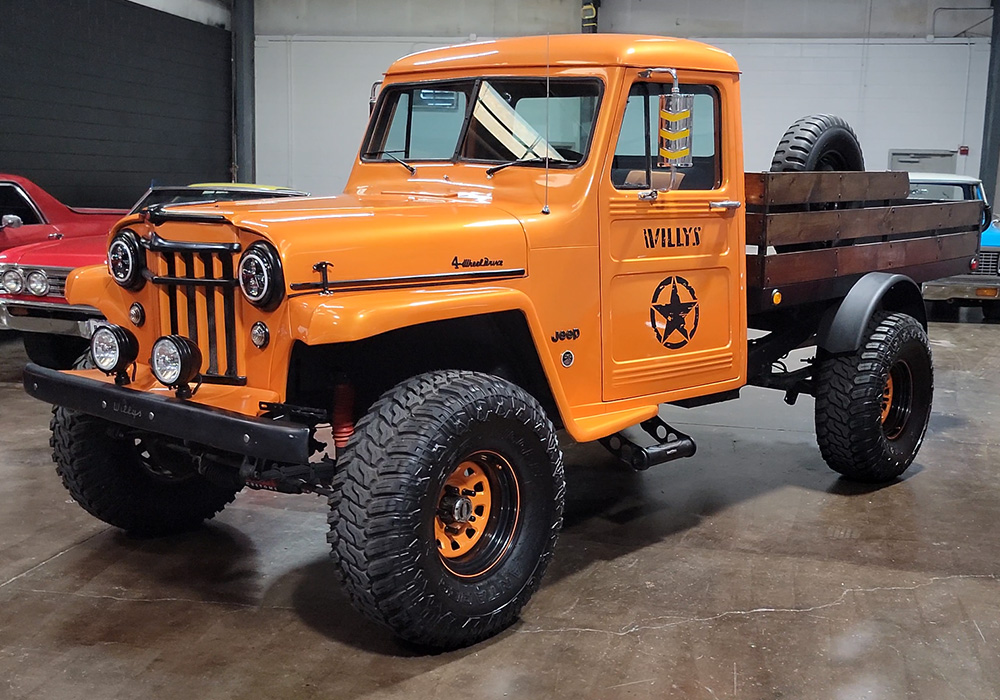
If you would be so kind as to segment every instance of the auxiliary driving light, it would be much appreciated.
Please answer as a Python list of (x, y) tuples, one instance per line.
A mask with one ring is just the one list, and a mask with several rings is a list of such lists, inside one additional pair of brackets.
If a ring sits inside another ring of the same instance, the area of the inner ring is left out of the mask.
[(14, 269), (10, 269), (5, 272), (2, 277), (2, 285), (4, 290), (11, 294), (20, 294), (24, 287), (24, 278), (18, 270)]
[(201, 352), (197, 345), (188, 338), (178, 335), (170, 335), (159, 338), (153, 345), (150, 362), (151, 369), (154, 375), (159, 382), (171, 388), (185, 389), (188, 384), (196, 379), (200, 371), (202, 360)]
[(26, 275), (26, 288), (34, 295), (40, 297), (48, 294), (50, 286), (46, 273), (41, 270), (33, 270)]
[(135, 336), (125, 328), (115, 325), (100, 326), (94, 333), (91, 339), (91, 357), (95, 365), (107, 375), (115, 374), (117, 384), (128, 384), (128, 379), (125, 370), (135, 362), (138, 354), (138, 342)]

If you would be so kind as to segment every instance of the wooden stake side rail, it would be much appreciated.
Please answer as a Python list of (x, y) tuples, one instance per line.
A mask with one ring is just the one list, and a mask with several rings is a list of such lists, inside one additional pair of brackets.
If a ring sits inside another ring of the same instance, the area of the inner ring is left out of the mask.
[(965, 230), (978, 225), (982, 215), (982, 203), (974, 201), (962, 201), (943, 203), (918, 203), (817, 211), (802, 211), (779, 213), (747, 213), (747, 244), (777, 246), (878, 237), (889, 237), (922, 232)]
[(745, 174), (746, 198), (748, 210), (752, 211), (758, 207), (768, 207), (822, 203), (867, 202), (883, 200), (905, 200), (909, 195), (909, 175), (905, 172), (750, 172)]
[(872, 271), (903, 272), (918, 282), (968, 272), (970, 261), (978, 251), (984, 204), (973, 201), (941, 202), (906, 200), (909, 189), (907, 172), (797, 172), (793, 173), (747, 173), (747, 244), (757, 247), (757, 254), (747, 254), (748, 305), (751, 313), (775, 310), (773, 291), (781, 291), (781, 308), (841, 296), (851, 282)]

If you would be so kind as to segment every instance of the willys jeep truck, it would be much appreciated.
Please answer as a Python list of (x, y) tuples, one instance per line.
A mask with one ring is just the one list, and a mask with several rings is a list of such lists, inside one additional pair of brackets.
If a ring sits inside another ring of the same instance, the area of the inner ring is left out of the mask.
[[(334, 197), (160, 207), (121, 220), (108, 235), (108, 267), (82, 268), (69, 280), (69, 300), (98, 307), (110, 322), (93, 336), (89, 368), (60, 373), (29, 364), (23, 378), (28, 393), (56, 405), (51, 432), (57, 471), (78, 504), (111, 525), (145, 535), (189, 529), (220, 511), (243, 487), (324, 495), (330, 504), (328, 538), (340, 580), (357, 608), (411, 642), (442, 649), (477, 642), (511, 625), (540, 582), (560, 530), (565, 486), (557, 428), (579, 442), (600, 440), (629, 466), (640, 469), (695, 453), (694, 441), (658, 417), (662, 404), (686, 407), (736, 398), (747, 383), (815, 397), (817, 443), (826, 462), (847, 479), (889, 481), (907, 469), (921, 444), (930, 412), (933, 373), (918, 282), (967, 270), (977, 248), (981, 204), (909, 203), (906, 173), (856, 173), (861, 155), (850, 126), (828, 114), (801, 120), (781, 139), (774, 173), (743, 173), (739, 70), (730, 54), (692, 41), (640, 36), (585, 35), (509, 39), (428, 51), (402, 58), (387, 71), (345, 193)], [(781, 361), (791, 350), (816, 346), (812, 360), (789, 368)]]

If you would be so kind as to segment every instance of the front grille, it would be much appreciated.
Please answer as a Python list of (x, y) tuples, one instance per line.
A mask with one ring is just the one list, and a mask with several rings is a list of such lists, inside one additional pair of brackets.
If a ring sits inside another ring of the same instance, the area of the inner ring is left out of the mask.
[(60, 269), (45, 268), (48, 278), (50, 287), (47, 296), (52, 297), (65, 297), (66, 282), (68, 275), (68, 270)]
[(163, 334), (181, 334), (195, 342), (202, 351), (202, 382), (221, 384), (245, 384), (246, 378), (240, 374), (238, 364), (238, 323), (235, 307), (235, 294), (238, 284), (234, 271), (234, 257), (240, 250), (240, 243), (199, 243), (168, 241), (153, 233), (145, 244), (150, 252), (151, 282), (163, 289), (160, 300)]
[(979, 275), (989, 275), (996, 276), (998, 273), (998, 266), (1000, 266), (1000, 252), (996, 251), (980, 251), (978, 258), (978, 266), (976, 270), (972, 271), (972, 274)]

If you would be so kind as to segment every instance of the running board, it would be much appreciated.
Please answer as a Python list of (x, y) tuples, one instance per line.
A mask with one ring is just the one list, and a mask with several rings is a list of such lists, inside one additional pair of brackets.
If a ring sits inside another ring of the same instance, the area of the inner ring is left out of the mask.
[(692, 457), (696, 452), (696, 445), (692, 438), (668, 424), (657, 416), (638, 424), (644, 431), (659, 444), (646, 447), (639, 445), (630, 439), (622, 432), (600, 439), (601, 444), (626, 465), (638, 471), (646, 470), (652, 466), (683, 458)]

